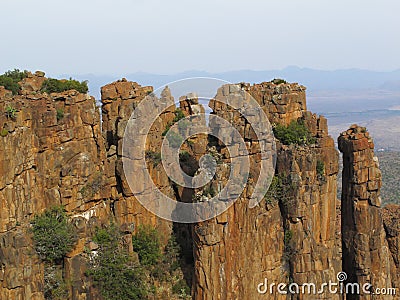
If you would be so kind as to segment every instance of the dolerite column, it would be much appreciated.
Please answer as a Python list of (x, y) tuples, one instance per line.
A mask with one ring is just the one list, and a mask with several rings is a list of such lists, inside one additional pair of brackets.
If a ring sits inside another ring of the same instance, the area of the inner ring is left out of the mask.
[[(374, 155), (374, 143), (365, 128), (353, 124), (349, 130), (342, 133), (338, 139), (339, 149), (343, 154), (342, 199), (341, 211), (342, 225), (343, 271), (347, 273), (348, 277), (347, 283), (359, 283), (361, 288), (364, 284), (369, 283), (375, 288), (386, 288), (391, 287), (390, 268), (391, 263), (380, 210), (381, 202), (380, 194), (381, 182), (381, 173), (379, 169), (378, 159)], [(375, 295), (347, 295), (347, 299), (377, 299)], [(380, 295), (380, 300), (385, 298)], [(387, 299), (394, 299), (389, 297)]]

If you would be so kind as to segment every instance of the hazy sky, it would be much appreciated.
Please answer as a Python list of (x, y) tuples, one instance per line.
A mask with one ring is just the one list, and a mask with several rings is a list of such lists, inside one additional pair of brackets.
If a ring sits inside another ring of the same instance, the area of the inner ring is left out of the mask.
[(171, 73), (194, 69), (216, 72), (244, 69), (262, 70), (283, 68), (289, 65), (323, 69), (360, 68), (375, 70), (392, 70), (400, 68), (400, 35), (399, 0), (275, 0), (200, 0), (108, 0), (2, 0), (0, 11), (0, 73), (15, 67), (32, 70), (44, 70), (50, 74), (122, 74), (140, 71), (156, 73)]

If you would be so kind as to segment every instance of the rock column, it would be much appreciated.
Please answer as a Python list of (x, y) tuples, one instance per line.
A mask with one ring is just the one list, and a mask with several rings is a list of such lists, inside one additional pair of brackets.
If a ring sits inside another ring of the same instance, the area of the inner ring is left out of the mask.
[[(380, 196), (381, 180), (381, 173), (379, 169), (378, 159), (374, 155), (374, 144), (365, 128), (354, 125), (340, 135), (338, 141), (340, 150), (343, 154), (343, 165), (342, 222), (343, 271), (347, 273), (349, 283), (358, 283), (362, 286), (368, 283), (375, 288), (392, 288), (391, 270), (394, 266), (386, 238), (381, 215), (381, 200)], [(378, 299), (371, 295), (347, 295), (347, 299)], [(392, 299), (390, 295), (386, 299)]]

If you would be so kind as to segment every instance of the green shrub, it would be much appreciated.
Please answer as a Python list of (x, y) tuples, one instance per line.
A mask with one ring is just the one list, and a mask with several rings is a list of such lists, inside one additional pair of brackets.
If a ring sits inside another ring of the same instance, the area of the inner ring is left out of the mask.
[(46, 210), (41, 214), (36, 216), (32, 222), (33, 239), (35, 245), (35, 249), (41, 259), (50, 262), (59, 262), (66, 254), (72, 250), (77, 240), (77, 236), (75, 228), (72, 224), (68, 222), (68, 219), (64, 209), (62, 206), (57, 206), (50, 209)]
[(275, 202), (277, 202), (284, 197), (284, 193), (283, 178), (280, 176), (274, 176), (271, 182), (268, 190), (264, 197), (264, 199), (266, 199), (267, 204), (271, 205)]
[(190, 289), (187, 285), (185, 281), (181, 282), (180, 281), (184, 272), (181, 268), (182, 264), (186, 265), (184, 255), (181, 246), (177, 241), (175, 235), (172, 235), (164, 249), (164, 250), (160, 261), (154, 265), (150, 266), (146, 266), (146, 269), (150, 271), (150, 281), (159, 283), (163, 282), (167, 285), (172, 285), (172, 292), (181, 299), (184, 298), (185, 300), (189, 294), (190, 296)]
[(3, 75), (7, 77), (12, 79), (17, 82), (21, 81), (27, 77), (28, 76), (28, 72), (27, 70), (21, 71), (18, 69), (13, 69), (15, 70), (10, 70), (4, 73)]
[(176, 239), (173, 235), (168, 241), (167, 245), (166, 245), (163, 257), (163, 261), (169, 265), (169, 272), (172, 273), (178, 269), (180, 265), (179, 260), (181, 256), (181, 248)]
[(158, 263), (161, 257), (160, 242), (158, 233), (155, 229), (150, 226), (146, 226), (140, 225), (137, 232), (134, 236), (133, 234), (132, 240), (134, 251), (138, 253), (139, 258), (141, 265), (154, 265)]
[[(182, 119), (186, 117), (185, 116), (183, 112), (180, 108), (177, 108), (174, 113), (175, 115), (175, 116), (172, 122), (168, 122), (162, 134), (162, 136), (166, 136), (171, 126)], [(180, 130), (186, 130), (186, 129), (188, 125), (187, 123), (183, 123), (178, 125)]]
[(99, 248), (96, 255), (92, 256), (91, 263), (86, 273), (93, 279), (94, 283), (98, 286), (103, 299), (108, 300), (130, 299), (134, 300), (145, 299), (147, 292), (146, 288), (143, 283), (144, 279), (142, 267), (134, 264), (128, 252), (120, 244), (121, 238), (120, 233), (116, 225), (112, 224), (106, 228), (98, 228), (93, 239), (99, 246)]
[(95, 234), (93, 238), (93, 241), (99, 245), (101, 249), (117, 248), (119, 244), (120, 237), (120, 233), (116, 225), (112, 223), (110, 226), (103, 228), (96, 228), (96, 230)]
[(181, 249), (174, 236), (172, 236), (168, 241), (167, 245), (165, 247), (164, 252), (161, 258), (158, 263), (152, 266), (151, 270), (151, 276), (156, 279), (160, 281), (167, 281), (174, 277), (174, 273), (180, 266), (180, 261), (179, 261), (181, 253)]
[(171, 123), (168, 123), (165, 128), (163, 132), (162, 131), (162, 136), (166, 136), (171, 126), (172, 126)]
[(161, 153), (152, 151), (151, 150), (147, 150), (145, 154), (145, 157), (148, 161), (152, 162), (153, 166), (155, 167), (160, 163), (162, 159), (161, 157)]
[(68, 299), (69, 295), (68, 290), (69, 292), (69, 285), (63, 277), (62, 270), (61, 266), (56, 266), (46, 263), (44, 267), (44, 298), (54, 300), (61, 300)]
[(316, 170), (318, 177), (323, 177), (325, 173), (325, 165), (323, 161), (319, 160), (317, 161)]
[(283, 203), (287, 201), (287, 199), (291, 197), (291, 191), (292, 187), (286, 175), (280, 174), (281, 175), (276, 175), (273, 177), (268, 190), (264, 197), (265, 200), (266, 198), (267, 204), (271, 204), (275, 202), (281, 201)]
[(280, 175), (275, 175), (272, 179), (271, 183), (267, 192), (264, 197), (268, 206), (274, 203), (279, 202), (283, 205), (283, 207), (286, 211), (286, 212), (293, 208), (295, 201), (293, 193), (295, 186), (285, 174), (278, 174)]
[(293, 232), (289, 229), (290, 230), (285, 230), (284, 241), (285, 245), (288, 244), (292, 241), (293, 236)]
[(63, 119), (64, 115), (64, 111), (61, 109), (57, 109), (56, 112), (56, 116), (58, 121), (62, 119)]
[(283, 79), (277, 78), (276, 78), (271, 81), (271, 82), (277, 85), (285, 83), (284, 84), (288, 83), (287, 82), (287, 81)]
[(287, 126), (278, 124), (274, 126), (273, 131), (276, 138), (286, 145), (294, 144), (301, 145), (307, 145), (315, 143), (316, 139), (312, 136), (310, 132), (306, 126), (303, 120), (300, 119), (296, 121), (294, 120)]
[(293, 240), (294, 235), (293, 231), (291, 229), (287, 228), (286, 228), (284, 232), (284, 257), (288, 260), (294, 259), (293, 258), (296, 253), (296, 247), (294, 239)]
[(20, 90), (21, 89), (18, 83), (14, 81), (10, 78), (3, 75), (1, 75), (0, 78), (0, 86), (4, 86), (6, 89), (11, 91), (13, 95), (17, 95)]
[(207, 196), (212, 198), (215, 197), (217, 193), (215, 191), (212, 185), (210, 184), (206, 186), (203, 191), (203, 195)]
[(21, 71), (17, 69), (13, 69), (15, 70), (5, 72), (4, 74), (0, 75), (0, 86), (4, 86), (6, 89), (11, 91), (14, 95), (18, 94), (21, 88), (18, 83), (22, 80), (27, 77), (28, 73), (27, 71)]
[(0, 136), (2, 137), (6, 137), (8, 134), (9, 133), (8, 130), (4, 129), (3, 128), (0, 132)]
[(49, 94), (52, 93), (58, 93), (70, 90), (75, 90), (81, 93), (87, 93), (88, 91), (88, 81), (84, 81), (80, 82), (71, 78), (68, 80), (62, 80), (50, 78), (49, 78), (44, 81), (40, 90)]
[(190, 288), (184, 279), (180, 279), (172, 288), (172, 292), (175, 294), (177, 294), (181, 297), (180, 298), (186, 299), (189, 296), (191, 292)]
[(17, 112), (16, 108), (15, 108), (10, 105), (8, 105), (5, 110), (5, 114), (7, 118), (15, 119), (16, 117)]
[(185, 116), (183, 112), (180, 108), (177, 108), (174, 113), (175, 115), (174, 120), (173, 118), (173, 123), (175, 123), (185, 118)]

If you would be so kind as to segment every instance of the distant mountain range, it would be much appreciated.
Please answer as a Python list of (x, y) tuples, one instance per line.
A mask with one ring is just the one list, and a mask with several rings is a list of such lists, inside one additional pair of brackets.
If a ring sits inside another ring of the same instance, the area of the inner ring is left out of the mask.
[[(271, 80), (275, 78), (282, 78), (290, 82), (297, 82), (307, 87), (308, 109), (315, 113), (325, 115), (328, 119), (330, 132), (335, 139), (340, 133), (348, 128), (351, 124), (356, 123), (368, 127), (375, 139), (377, 149), (382, 148), (394, 150), (400, 150), (400, 111), (393, 110), (400, 107), (400, 70), (388, 72), (382, 72), (354, 69), (327, 71), (306, 68), (288, 67), (281, 70), (257, 71), (245, 70), (215, 73), (193, 70), (175, 74), (165, 75), (138, 72), (121, 76), (84, 74), (84, 75), (72, 75), (76, 79), (89, 81), (90, 94), (95, 96), (100, 101), (100, 87), (124, 77), (131, 81), (135, 81), (142, 85), (151, 85), (156, 89), (168, 83), (185, 78), (202, 77), (208, 77), (220, 79), (235, 83), (240, 82), (257, 83)], [(64, 75), (59, 78), (69, 78), (71, 75)]]
[[(280, 70), (269, 70), (263, 71), (243, 70), (215, 73), (193, 70), (175, 74), (165, 75), (139, 72), (122, 76), (130, 80), (135, 81), (142, 85), (151, 85), (157, 88), (169, 82), (175, 81), (180, 79), (194, 77), (209, 77), (221, 79), (231, 82), (242, 82), (257, 83), (265, 81), (269, 81), (275, 78), (282, 78), (290, 82), (297, 82), (307, 87), (310, 93), (325, 90), (334, 90), (338, 91), (353, 90), (377, 90), (381, 89), (395, 91), (400, 91), (400, 69), (388, 72), (382, 72), (357, 69), (350, 69), (329, 71), (306, 68), (300, 68), (295, 66), (291, 66)], [(80, 80), (89, 80), (90, 91), (97, 99), (100, 95), (100, 87), (121, 78), (117, 76), (108, 75), (83, 74), (72, 76)], [(68, 77), (72, 75), (59, 76), (62, 77)]]

